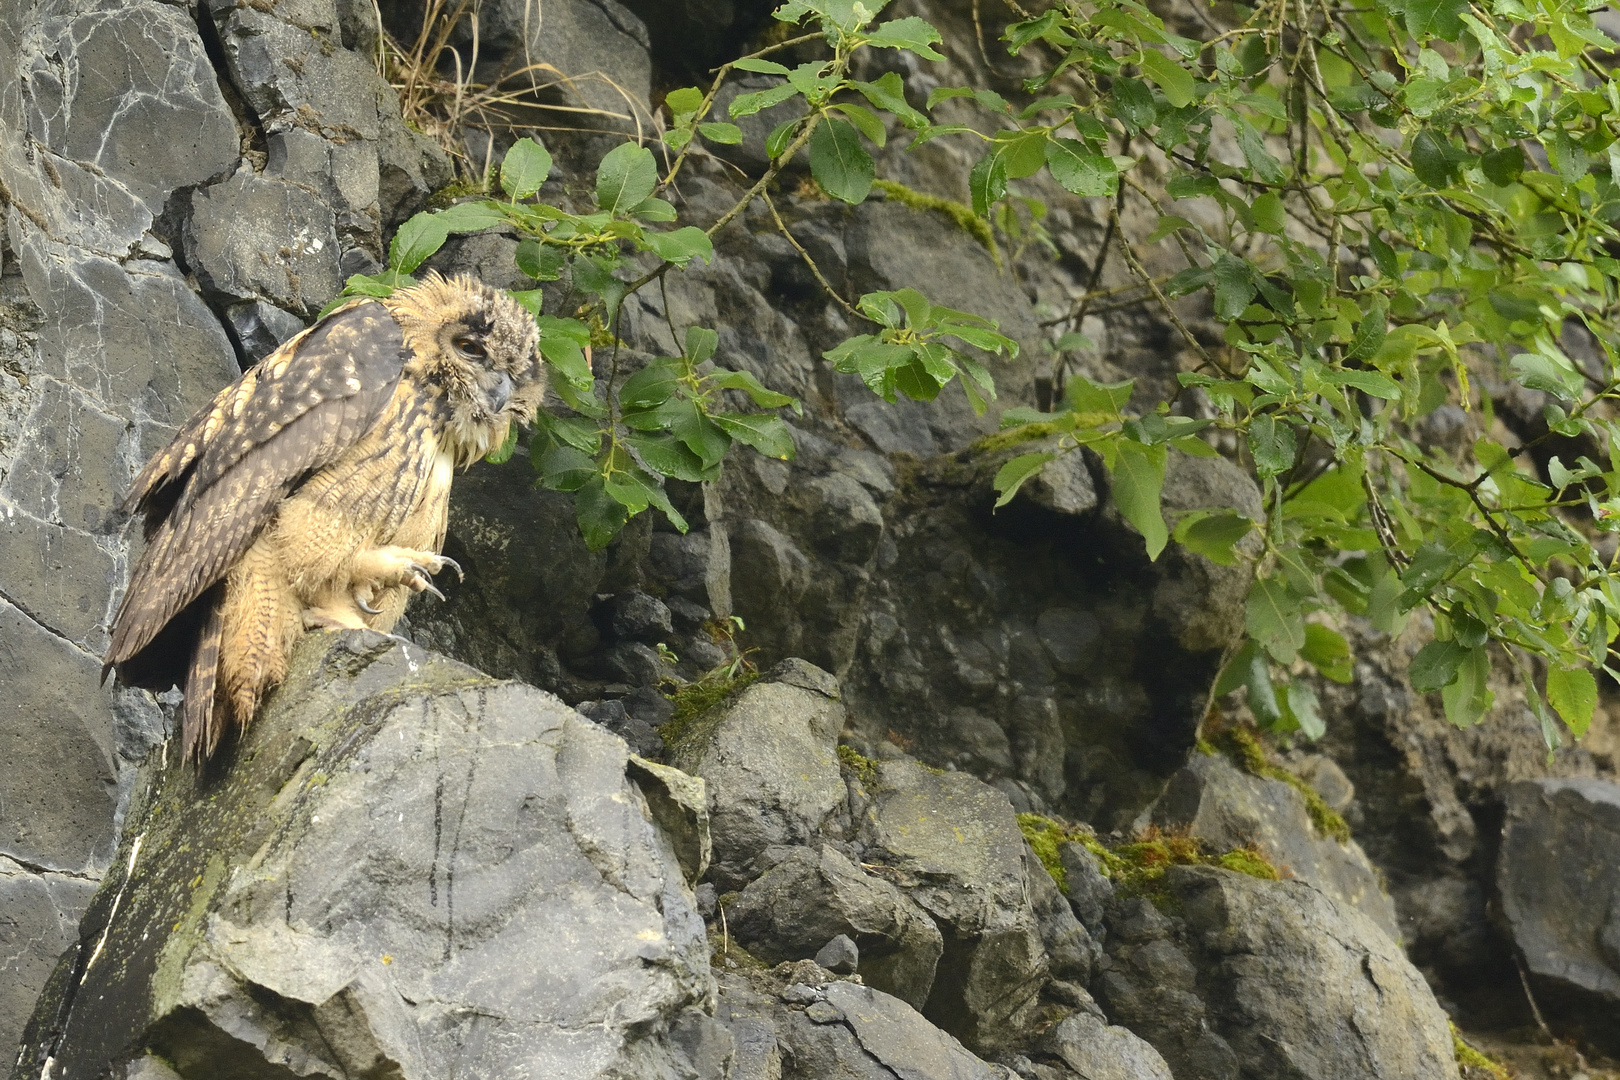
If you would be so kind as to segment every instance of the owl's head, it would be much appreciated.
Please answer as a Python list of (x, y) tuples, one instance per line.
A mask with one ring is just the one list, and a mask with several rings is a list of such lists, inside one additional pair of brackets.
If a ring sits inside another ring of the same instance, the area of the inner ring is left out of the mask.
[(533, 418), (545, 390), (544, 372), (537, 350), (538, 333), (534, 317), (508, 295), (462, 274), (448, 279), (432, 271), (420, 284), (396, 293), (385, 302), (405, 331), (407, 345), (413, 355), (407, 359), (405, 373), (439, 392), (448, 411), (445, 435), (461, 464), (473, 461), (500, 445), (513, 421)]

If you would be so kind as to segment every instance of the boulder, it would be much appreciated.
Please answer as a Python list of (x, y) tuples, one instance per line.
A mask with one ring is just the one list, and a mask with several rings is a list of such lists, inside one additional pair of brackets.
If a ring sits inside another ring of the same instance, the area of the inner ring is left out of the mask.
[(1049, 963), (1051, 977), (1084, 986), (1090, 982), (1093, 969), (1102, 955), (1102, 949), (1076, 915), (1074, 910), (1032, 848), (1026, 842), (1024, 855), (1026, 880), (1029, 884), (1029, 897)]
[(299, 643), (288, 679), (235, 749), (200, 774), (166, 746), (150, 757), (120, 850), (70, 953), (29, 1023), (19, 1075), (35, 1075), (47, 1056), (61, 1075), (103, 1075), (151, 1050), (183, 1077), (386, 1076), (655, 1076), (678, 1074), (672, 1028), (713, 993), (705, 934), (685, 874), (701, 870), (701, 801), (690, 781), (631, 761), (624, 744), (540, 690), (499, 681), (383, 634), (347, 631), (309, 634)]
[(734, 1080), (928, 1080), (1006, 1080), (1007, 1072), (972, 1055), (953, 1037), (935, 1027), (906, 1002), (860, 983), (835, 979), (811, 962), (781, 966), (766, 976), (750, 978), (734, 974), (720, 976), (716, 1017), (730, 1036), (734, 1050), (725, 1073), (704, 1074)]
[(866, 852), (865, 861), (888, 865), (896, 882), (934, 919), (944, 936), (944, 949), (923, 1014), (973, 1048), (994, 1049), (1016, 1041), (1031, 1018), (1039, 991), (1048, 978), (1048, 964), (1039, 922), (1031, 904), (1030, 876), (1025, 860), (1026, 845), (1006, 794), (966, 774), (934, 771), (908, 758), (879, 763), (857, 839)]
[(879, 876), (866, 873), (832, 847), (824, 845), (818, 851), (796, 847), (788, 857), (746, 887), (727, 911), (730, 932), (756, 955), (771, 963), (819, 957), (824, 946), (842, 934), (858, 949), (857, 969), (866, 983), (921, 1009), (927, 1000), (942, 950), (941, 934), (929, 916), (896, 887)]
[(1377, 873), (1355, 840), (1338, 840), (1321, 834), (1313, 826), (1303, 796), (1290, 783), (1245, 772), (1221, 754), (1194, 754), (1187, 766), (1174, 775), (1153, 809), (1152, 822), (1165, 829), (1184, 828), (1220, 851), (1254, 844), (1268, 860), (1295, 879), (1304, 881), (1369, 916), (1393, 941), (1400, 938), (1394, 906), (1382, 887)]
[(725, 705), (692, 721), (685, 732), (666, 733), (670, 763), (708, 782), (715, 849), (710, 877), (721, 889), (739, 889), (767, 867), (762, 859), (772, 847), (804, 844), (824, 834), (847, 795), (836, 755), (836, 741), (845, 721), (836, 681), (825, 672), (800, 660), (788, 660)]
[(1169, 918), (1142, 896), (1110, 904), (1108, 952), (1113, 965), (1098, 982), (1099, 998), (1110, 1016), (1154, 1044), (1177, 1076), (1262, 1080), (1302, 1077), (1457, 1078), (1449, 1021), (1425, 981), (1401, 951), (1365, 914), (1300, 881), (1267, 881), (1214, 867), (1172, 866), (1165, 875), (1163, 900), (1181, 913)]
[(1611, 1054), (1620, 1054), (1620, 785), (1599, 779), (1543, 779), (1518, 782), (1506, 789), (1506, 814), (1496, 872), (1501, 916), (1530, 977), (1538, 1003), (1552, 1024), (1572, 1029)]
[(1043, 1037), (1040, 1048), (1046, 1054), (1060, 1061), (1082, 1080), (1173, 1080), (1169, 1067), (1156, 1049), (1127, 1029), (1083, 1012), (1064, 1018)]

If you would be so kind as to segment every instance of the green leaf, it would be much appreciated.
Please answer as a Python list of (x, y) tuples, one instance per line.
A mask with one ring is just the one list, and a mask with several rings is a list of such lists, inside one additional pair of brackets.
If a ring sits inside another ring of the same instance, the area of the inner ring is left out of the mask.
[(927, 118), (908, 103), (904, 95), (902, 78), (895, 72), (887, 72), (874, 82), (851, 81), (850, 86), (862, 94), (873, 106), (894, 113), (899, 120), (908, 127), (916, 129), (926, 125)]
[(630, 208), (628, 215), (646, 222), (666, 222), (676, 220), (678, 215), (673, 205), (664, 199), (656, 197), (650, 197)]
[(1516, 144), (1498, 150), (1490, 151), (1481, 157), (1481, 167), (1484, 174), (1491, 183), (1503, 186), (1513, 183), (1523, 173), (1524, 159), (1523, 150)]
[(780, 157), (792, 141), (803, 118), (796, 117), (779, 123), (768, 135), (766, 141), (766, 151), (769, 158), (773, 161)]
[(765, 414), (718, 413), (711, 415), (710, 419), (735, 440), (750, 446), (769, 457), (788, 460), (794, 456), (795, 450), (790, 429), (780, 418)]
[(1218, 698), (1244, 686), (1248, 676), (1248, 670), (1260, 648), (1257, 642), (1252, 639), (1245, 639), (1242, 645), (1220, 672), (1212, 690), (1212, 695)]
[[(665, 98), (665, 103), (677, 119), (688, 118), (696, 114), (702, 105), (705, 94), (697, 87), (686, 87), (670, 91)], [(733, 66), (742, 66), (740, 62)], [(784, 67), (781, 73), (786, 73)]]
[(1426, 185), (1437, 189), (1447, 187), (1456, 171), (1458, 162), (1455, 148), (1444, 138), (1425, 128), (1414, 137), (1410, 153), (1413, 172)]
[(974, 165), (969, 175), (970, 193), (974, 212), (980, 217), (988, 217), (991, 207), (1006, 195), (1007, 172), (1005, 159), (998, 150), (991, 150)]
[[(1376, 355), (1387, 335), (1387, 306), (1382, 297), (1377, 297), (1358, 326), (1349, 348), (1345, 355), (1345, 360), (1360, 360), (1369, 359)], [(1378, 394), (1374, 396), (1391, 398), (1396, 395)]]
[(1511, 358), (1510, 365), (1520, 383), (1529, 389), (1549, 392), (1562, 400), (1572, 402), (1578, 399), (1584, 391), (1584, 381), (1581, 375), (1568, 361), (1538, 353), (1521, 353)]
[(493, 227), (506, 224), (510, 221), (502, 204), (487, 199), (473, 202), (459, 203), (437, 213), (439, 223), (450, 233), (476, 232)]
[(1223, 321), (1234, 321), (1246, 310), (1256, 293), (1255, 275), (1250, 264), (1229, 254), (1222, 254), (1211, 268), (1215, 285), (1213, 301), (1216, 317)]
[(553, 281), (559, 278), (567, 256), (566, 248), (544, 244), (536, 238), (530, 237), (520, 241), (514, 254), (516, 267), (527, 276), (537, 281)]
[(1439, 690), (1453, 682), (1459, 667), (1471, 650), (1456, 640), (1428, 642), (1416, 655), (1410, 665), (1408, 675), (1412, 688), (1420, 692), (1430, 692)]
[(1264, 649), (1257, 648), (1250, 654), (1248, 663), (1243, 673), (1243, 684), (1246, 689), (1246, 701), (1261, 726), (1268, 729), (1276, 727), (1283, 718), (1283, 710), (1279, 703)]
[(1118, 168), (1110, 157), (1089, 153), (1084, 144), (1076, 140), (1064, 138), (1053, 138), (1046, 143), (1045, 158), (1054, 179), (1071, 193), (1082, 196), (1114, 196), (1118, 186)]
[(904, 49), (929, 60), (940, 61), (945, 57), (929, 46), (942, 42), (939, 31), (922, 18), (911, 16), (882, 24), (867, 36), (867, 44), (876, 47)]
[(528, 198), (536, 193), (546, 180), (553, 165), (553, 158), (543, 145), (528, 136), (517, 140), (508, 151), (502, 162), (500, 180), (502, 188), (510, 198), (516, 201)]
[(1237, 557), (1233, 547), (1253, 529), (1255, 523), (1231, 511), (1196, 517), (1190, 515), (1177, 525), (1173, 537), (1188, 550), (1201, 555), (1220, 565), (1228, 566), (1235, 565)]
[(1263, 477), (1277, 476), (1292, 469), (1297, 451), (1295, 434), (1287, 423), (1278, 421), (1271, 413), (1261, 413), (1252, 415), (1248, 441), (1257, 472)]
[(873, 160), (861, 143), (855, 128), (846, 121), (824, 117), (811, 134), (809, 145), (811, 170), (816, 181), (829, 196), (851, 204), (858, 204), (865, 200), (870, 190), (875, 172)]
[(1134, 378), (1111, 384), (1094, 382), (1085, 376), (1077, 373), (1071, 376), (1066, 386), (1066, 395), (1075, 413), (1081, 416), (1099, 414), (1108, 419), (1117, 422), (1123, 419), (1122, 411), (1130, 401), (1134, 388)]
[(1549, 667), (1546, 680), (1547, 698), (1577, 740), (1584, 736), (1593, 719), (1597, 697), (1596, 683), (1591, 671), (1585, 668), (1573, 668), (1554, 665)]
[(795, 405), (796, 401), (793, 397), (772, 391), (763, 386), (755, 376), (746, 371), (735, 371), (720, 369), (713, 372), (708, 378), (711, 384), (720, 388), (740, 390), (748, 394), (756, 405), (763, 408), (777, 408)]
[(1378, 372), (1366, 370), (1347, 370), (1343, 371), (1328, 371), (1323, 374), (1324, 381), (1337, 385), (1354, 387), (1374, 397), (1386, 400), (1398, 400), (1401, 395), (1400, 388), (1392, 379)]
[(651, 151), (632, 142), (626, 142), (609, 152), (601, 161), (597, 169), (596, 198), (598, 207), (609, 214), (622, 215), (651, 196), (657, 185), (657, 166)]
[(713, 263), (713, 243), (701, 228), (687, 226), (672, 232), (644, 234), (643, 241), (647, 248), (666, 261), (684, 267), (694, 258), (700, 258), (706, 263)]
[(621, 406), (627, 409), (649, 409), (662, 404), (675, 394), (684, 374), (682, 365), (677, 361), (666, 358), (653, 361), (627, 379), (619, 391)]
[(1274, 235), (1282, 236), (1286, 225), (1286, 216), (1281, 197), (1276, 193), (1270, 192), (1256, 198), (1250, 206), (1251, 217), (1256, 230)]
[(708, 465), (695, 453), (673, 435), (633, 432), (625, 439), (636, 451), (647, 468), (657, 474), (691, 482), (715, 480), (719, 474), (718, 464)]
[(1315, 667), (1324, 677), (1342, 684), (1349, 684), (1354, 679), (1350, 648), (1345, 638), (1338, 632), (1319, 623), (1307, 623), (1305, 627), (1305, 643), (1300, 652), (1300, 656)]
[(1197, 84), (1192, 75), (1179, 64), (1153, 49), (1144, 47), (1139, 60), (1143, 72), (1159, 86), (1172, 106), (1182, 108), (1191, 103), (1197, 95)]
[(1409, 34), (1420, 40), (1431, 34), (1447, 41), (1456, 41), (1461, 34), (1464, 26), (1461, 15), (1468, 10), (1468, 0), (1404, 0), (1405, 21)]
[(702, 364), (712, 357), (718, 346), (718, 333), (712, 329), (694, 325), (687, 329), (683, 345), (683, 355), (694, 367)]
[(607, 492), (602, 476), (596, 474), (576, 490), (574, 500), (576, 518), (588, 549), (596, 552), (606, 547), (622, 528), (629, 516), (626, 506)]
[(790, 83), (785, 82), (769, 89), (739, 95), (731, 103), (728, 110), (731, 119), (737, 119), (753, 115), (782, 103), (798, 94), (798, 90)]
[(1248, 632), (1280, 664), (1291, 664), (1306, 641), (1304, 623), (1299, 599), (1281, 579), (1259, 578), (1251, 586), (1246, 602), (1246, 625)]
[(1150, 560), (1156, 560), (1170, 538), (1162, 515), (1160, 500), (1168, 451), (1163, 445), (1147, 446), (1130, 439), (1122, 439), (1118, 445), (1118, 451), (1112, 474), (1113, 499), (1123, 517), (1143, 535)]
[(583, 353), (590, 340), (590, 329), (583, 323), (574, 319), (567, 319), (537, 313), (536, 318), (540, 339), (539, 346), (543, 357), (571, 384), (581, 390), (591, 390), (593, 380)]
[(887, 132), (882, 121), (869, 110), (862, 106), (846, 102), (833, 106), (845, 115), (856, 128), (869, 140), (881, 148), (886, 144)]
[(531, 464), (538, 475), (540, 484), (550, 490), (575, 492), (597, 474), (595, 461), (585, 453), (572, 446), (537, 438), (531, 444)]
[(1287, 687), (1285, 698), (1289, 713), (1301, 732), (1307, 738), (1313, 741), (1321, 738), (1326, 732), (1325, 724), (1320, 716), (1318, 699), (1314, 689), (1307, 684), (1299, 681), (1291, 681)]
[(1442, 700), (1447, 718), (1455, 727), (1464, 728), (1479, 723), (1494, 703), (1494, 694), (1488, 687), (1490, 665), (1486, 646), (1480, 646), (1468, 650), (1458, 667), (1456, 680), (1441, 689)]
[(739, 70), (785, 76), (790, 72), (787, 67), (779, 63), (759, 58), (743, 58), (732, 62), (732, 67)]
[(501, 445), (490, 451), (484, 459), (491, 464), (503, 464), (512, 458), (517, 443), (518, 431), (516, 424), (509, 424), (506, 436)]
[(395, 234), (390, 244), (389, 263), (391, 268), (402, 273), (411, 273), (424, 261), (439, 250), (447, 239), (448, 233), (438, 214), (423, 212), (415, 215), (402, 224)]
[(1039, 452), (1020, 455), (1009, 460), (998, 469), (992, 484), (999, 495), (993, 507), (998, 508), (1007, 504), (1016, 494), (1026, 480), (1038, 473), (1045, 464), (1055, 458), (1055, 454), (1048, 452)]
[(743, 140), (742, 130), (733, 124), (724, 122), (707, 122), (698, 125), (698, 131), (708, 141), (724, 145), (733, 145), (740, 144)]

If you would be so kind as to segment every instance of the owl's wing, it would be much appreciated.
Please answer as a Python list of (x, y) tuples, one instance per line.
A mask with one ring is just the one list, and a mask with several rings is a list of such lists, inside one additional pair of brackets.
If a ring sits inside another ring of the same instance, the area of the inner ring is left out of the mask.
[(137, 477), (124, 506), (147, 513), (147, 542), (114, 624), (106, 664), (113, 666), (138, 654), (170, 620), (229, 570), (258, 536), (281, 500), (307, 476), (336, 460), (372, 427), (397, 388), (407, 353), (401, 328), (382, 304), (363, 300), (339, 309), (259, 362), (182, 428), (166, 449), (156, 454)]

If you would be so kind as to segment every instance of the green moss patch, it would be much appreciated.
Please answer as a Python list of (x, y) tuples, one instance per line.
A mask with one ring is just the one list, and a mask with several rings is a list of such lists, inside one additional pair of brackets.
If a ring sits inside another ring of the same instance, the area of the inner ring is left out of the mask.
[(874, 189), (882, 191), (888, 199), (917, 210), (933, 211), (943, 214), (987, 249), (998, 269), (1003, 267), (1003, 259), (989, 221), (976, 215), (970, 207), (960, 202), (924, 193), (892, 180), (878, 179), (873, 182)]
[(658, 728), (659, 734), (672, 749), (699, 734), (706, 727), (699, 722), (728, 700), (759, 679), (761, 674), (756, 670), (748, 670), (730, 678), (724, 677), (723, 672), (713, 673), (700, 680), (682, 685), (664, 696), (674, 704), (673, 717)]
[(982, 437), (971, 444), (969, 449), (975, 454), (985, 454), (1058, 434), (1057, 428), (1053, 424), (1046, 422), (1037, 422), (1022, 425)]
[(1172, 899), (1162, 886), (1167, 868), (1176, 865), (1217, 866), (1263, 880), (1280, 880), (1278, 870), (1259, 851), (1248, 847), (1219, 852), (1209, 850), (1201, 840), (1191, 836), (1163, 833), (1151, 826), (1139, 839), (1110, 848), (1097, 838), (1090, 829), (1034, 814), (1019, 814), (1017, 823), (1033, 850), (1065, 895), (1068, 891), (1067, 875), (1061, 863), (1060, 850), (1062, 843), (1079, 843), (1099, 859), (1104, 875), (1111, 880), (1119, 897), (1146, 896), (1162, 907), (1171, 906)]
[(842, 767), (852, 773), (868, 788), (875, 786), (877, 778), (877, 762), (861, 754), (851, 746), (840, 744), (835, 749)]
[(1465, 1070), (1464, 1074), (1465, 1080), (1508, 1080), (1512, 1075), (1507, 1068), (1467, 1043), (1458, 1031), (1455, 1024), (1451, 1024), (1455, 1058), (1459, 1067)]
[(1351, 831), (1343, 816), (1329, 806), (1311, 785), (1295, 774), (1270, 762), (1256, 734), (1247, 728), (1231, 727), (1211, 735), (1209, 741), (1200, 740), (1200, 750), (1205, 746), (1225, 753), (1250, 774), (1287, 783), (1303, 797), (1308, 815), (1317, 833), (1341, 843), (1351, 840)]

